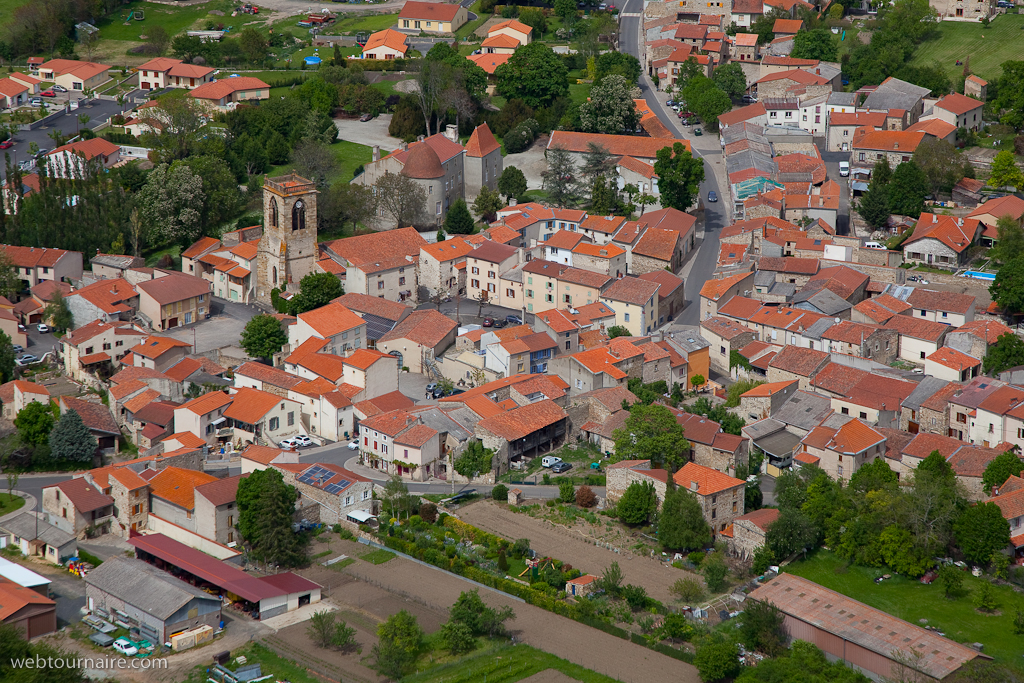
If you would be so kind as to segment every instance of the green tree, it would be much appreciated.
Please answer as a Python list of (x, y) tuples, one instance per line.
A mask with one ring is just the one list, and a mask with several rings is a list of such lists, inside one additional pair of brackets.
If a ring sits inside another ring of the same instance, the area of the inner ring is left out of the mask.
[(291, 526), (297, 494), (295, 487), (285, 483), (280, 472), (273, 469), (254, 471), (239, 483), (236, 498), (239, 512), (237, 527), (241, 536), (249, 546), (252, 557), (258, 561), (288, 567), (301, 566), (306, 560), (308, 540), (306, 535), (293, 532)]
[(712, 80), (716, 86), (728, 95), (732, 100), (738, 100), (742, 97), (746, 90), (746, 78), (739, 62), (732, 62), (715, 69), (713, 73)]
[(527, 7), (521, 10), (518, 19), (520, 22), (534, 29), (534, 39), (540, 39), (547, 31), (547, 18), (541, 8)]
[(508, 502), (508, 487), (503, 484), (498, 484), (492, 489), (491, 494), (492, 499), (499, 502)]
[(739, 633), (743, 642), (747, 647), (772, 657), (777, 657), (785, 651), (788, 636), (784, 623), (784, 615), (773, 603), (758, 601), (751, 601), (745, 607), (740, 619)]
[(764, 545), (762, 545), (755, 550), (753, 555), (752, 570), (755, 574), (763, 574), (768, 571), (769, 567), (777, 564), (777, 559), (771, 549)]
[(239, 40), (241, 49), (248, 62), (252, 64), (259, 64), (266, 60), (269, 47), (268, 41), (254, 27), (248, 26), (241, 32)]
[[(841, 661), (829, 662), (822, 651), (809, 642), (797, 640), (793, 643), (788, 653), (781, 656), (760, 661), (756, 667), (745, 667), (735, 683), (779, 683), (783, 682), (818, 683), (870, 683), (870, 679), (861, 673), (847, 666)], [(833, 5), (833, 8), (842, 9), (841, 5)], [(905, 679), (907, 683), (912, 679)]]
[(575, 204), (579, 199), (579, 184), (576, 165), (568, 151), (561, 147), (556, 146), (547, 151), (547, 168), (542, 174), (545, 189), (551, 202), (562, 208)]
[(631, 333), (628, 328), (620, 325), (616, 325), (611, 327), (607, 330), (609, 338), (612, 339), (622, 336), (631, 336)]
[(282, 328), (281, 323), (277, 318), (266, 314), (261, 314), (253, 317), (245, 326), (240, 339), (240, 345), (250, 356), (268, 361), (281, 350), (288, 340), (287, 335)]
[(748, 32), (758, 34), (758, 45), (764, 45), (774, 40), (774, 34), (773, 30), (776, 20), (781, 19), (791, 19), (792, 17), (786, 12), (773, 8), (752, 23)]
[(507, 99), (522, 99), (529, 107), (549, 106), (556, 98), (568, 96), (568, 73), (564, 62), (546, 45), (540, 42), (533, 42), (518, 48), (509, 60), (496, 69), (497, 91)]
[(704, 518), (700, 503), (690, 491), (678, 487), (667, 491), (658, 520), (658, 540), (667, 551), (684, 551), (697, 550), (706, 546), (711, 539), (711, 530)]
[(47, 443), (54, 424), (53, 412), (48, 405), (33, 401), (19, 411), (13, 422), (18, 431), (22, 443), (37, 446), (43, 445)]
[(344, 290), (339, 278), (332, 273), (310, 272), (301, 279), (299, 292), (292, 300), (290, 304), (291, 313), (295, 315), (326, 306), (333, 300), (343, 295)]
[(472, 651), (476, 646), (476, 639), (469, 627), (464, 624), (458, 622), (448, 621), (442, 625), (439, 634), (440, 642), (445, 649), (449, 650), (452, 655), (458, 656)]
[(98, 447), (97, 442), (83, 422), (77, 411), (68, 409), (57, 421), (50, 432), (49, 441), (51, 456), (54, 460), (82, 463), (91, 463)]
[(912, 160), (898, 164), (893, 174), (889, 187), (889, 207), (891, 212), (897, 215), (918, 216), (924, 211), (924, 199), (929, 193), (929, 186), (928, 179), (919, 166)]
[(609, 74), (598, 85), (594, 85), (587, 101), (580, 104), (579, 113), (582, 132), (609, 134), (630, 134), (636, 129), (640, 117), (630, 91), (632, 86), (625, 76), (617, 74)]
[(498, 191), (509, 202), (513, 199), (518, 199), (523, 197), (527, 190), (527, 183), (525, 176), (521, 170), (514, 166), (507, 166), (503, 170), (498, 182)]
[(53, 327), (58, 333), (62, 333), (73, 327), (73, 316), (64, 298), (62, 290), (58, 287), (54, 291), (53, 297), (45, 308), (43, 313), (44, 319), (48, 320)]
[(986, 492), (991, 492), (994, 487), (1001, 486), (1010, 476), (1019, 476), (1024, 469), (1024, 463), (1018, 455), (1010, 450), (994, 458), (986, 467), (982, 477), (982, 481)]
[(734, 677), (740, 673), (739, 654), (736, 644), (722, 640), (709, 640), (698, 648), (693, 662), (697, 669), (702, 681), (708, 683)]
[(794, 38), (793, 48), (791, 54), (792, 58), (807, 59), (813, 59), (830, 62), (838, 62), (838, 42), (829, 29), (822, 28), (813, 30), (798, 32)]
[(161, 164), (151, 171), (144, 186), (137, 196), (142, 218), (161, 237), (184, 248), (195, 242), (203, 233), (202, 206), (207, 198), (203, 186), (203, 179), (186, 166), (172, 166)]
[(681, 93), (688, 106), (701, 120), (710, 131), (718, 131), (718, 117), (732, 108), (732, 102), (728, 95), (716, 86), (714, 82), (700, 73), (691, 78)]
[(1024, 174), (1016, 164), (1014, 155), (1011, 151), (1005, 150), (998, 153), (993, 160), (988, 184), (993, 187), (1003, 188), (1011, 186), (1019, 191), (1024, 189)]
[(372, 653), (375, 658), (378, 670), (382, 675), (396, 679), (401, 678), (417, 657), (423, 640), (423, 631), (419, 626), (415, 617), (405, 610), (401, 610), (377, 626), (378, 644), (374, 646)]
[(700, 185), (705, 178), (703, 160), (694, 158), (691, 154), (681, 143), (677, 142), (671, 147), (664, 147), (656, 152), (655, 171), (658, 175), (662, 206), (675, 208), (684, 212), (695, 203), (700, 191)]
[(601, 577), (599, 587), (611, 596), (617, 596), (620, 591), (623, 578), (620, 566), (617, 562), (613, 561), (605, 571)]
[(990, 251), (989, 255), (994, 259), (1004, 264), (1024, 255), (1024, 230), (1012, 216), (1006, 215), (997, 219), (997, 243)]
[(464, 199), (458, 199), (449, 209), (444, 224), (445, 231), (450, 234), (473, 234), (475, 227), (475, 223)]
[(355, 642), (356, 629), (350, 627), (342, 620), (338, 619), (337, 613), (326, 610), (322, 610), (313, 613), (306, 631), (311, 641), (317, 646), (324, 649), (329, 648), (346, 649), (351, 647)]
[(10, 299), (15, 299), (17, 294), (25, 288), (25, 284), (21, 279), (16, 266), (6, 252), (0, 252), (0, 296)]
[(578, 16), (577, 5), (573, 0), (555, 0), (553, 7), (555, 14), (563, 19), (567, 27), (570, 27)]
[(157, 25), (147, 27), (146, 31), (147, 37), (147, 41), (155, 50), (158, 55), (162, 55), (166, 50), (170, 43), (171, 39), (165, 27)]
[(709, 590), (713, 593), (718, 593), (724, 591), (727, 586), (726, 579), (728, 572), (728, 568), (721, 552), (714, 552), (707, 556), (701, 564), (701, 571)]
[(646, 524), (654, 515), (657, 509), (657, 499), (653, 483), (634, 481), (627, 488), (617, 503), (617, 511), (620, 520), (629, 525), (637, 525)]
[(883, 529), (878, 539), (878, 548), (882, 561), (898, 573), (913, 577), (918, 577), (924, 574), (934, 562), (926, 552), (927, 547), (915, 542), (910, 530), (892, 523)]
[(5, 333), (0, 330), (0, 382), (6, 383), (14, 378), (14, 370), (16, 366), (15, 359), (16, 356), (11, 338)]
[(1024, 124), (1024, 61), (1006, 61), (1001, 65), (1002, 73), (997, 82), (997, 95), (993, 103), (993, 110), (1001, 113), (1000, 122), (1014, 127), (1019, 130)]
[(999, 306), (1005, 308), (1011, 313), (1016, 313), (1024, 311), (1024, 257), (1020, 257), (1004, 265), (997, 271), (995, 279), (989, 289), (993, 299)]
[(360, 223), (366, 223), (375, 215), (376, 203), (372, 187), (340, 181), (331, 186), (328, 191), (320, 195), (318, 207), (319, 230), (326, 232), (341, 231), (348, 225), (354, 229)]
[(817, 531), (811, 521), (802, 513), (795, 510), (782, 508), (778, 518), (768, 527), (765, 544), (777, 558), (785, 559), (807, 547), (813, 546), (817, 538)]
[[(82, 661), (73, 654), (58, 648), (47, 642), (38, 641), (31, 643), (27, 641), (24, 634), (24, 629), (12, 624), (0, 624), (0, 680), (16, 683), (82, 683), (87, 680), (81, 667), (74, 665)], [(26, 667), (16, 665), (16, 660), (38, 662), (41, 666)]]
[(514, 611), (510, 606), (495, 608), (488, 607), (479, 596), (478, 589), (467, 592), (462, 592), (457, 600), (449, 610), (449, 621), (465, 624), (474, 636), (485, 636), (494, 638), (505, 634), (505, 623), (516, 618)]
[(980, 565), (988, 564), (994, 554), (1007, 547), (1010, 542), (1010, 528), (999, 507), (994, 503), (979, 503), (966, 509), (953, 526), (957, 544), (960, 548), (966, 561)]
[(669, 409), (661, 405), (645, 405), (637, 402), (631, 406), (623, 428), (614, 431), (615, 451), (614, 460), (650, 460), (664, 463), (674, 468), (682, 464), (691, 445), (684, 437), (683, 429)]
[(669, 589), (670, 593), (679, 600), (688, 603), (698, 602), (704, 599), (706, 592), (699, 580), (691, 577), (677, 579)]
[(494, 454), (492, 450), (484, 448), (482, 442), (474, 440), (469, 442), (461, 455), (454, 460), (454, 468), (460, 475), (470, 478), (492, 471)]
[(962, 153), (956, 147), (946, 140), (926, 136), (914, 151), (913, 160), (924, 172), (929, 182), (931, 193), (937, 195), (942, 192), (950, 192), (955, 184), (968, 175), (973, 176), (973, 169)]
[(947, 599), (955, 599), (961, 592), (964, 581), (964, 576), (962, 571), (954, 565), (944, 565), (939, 569), (937, 579), (942, 588)]
[(595, 58), (595, 84), (604, 80), (607, 75), (622, 75), (630, 86), (636, 85), (639, 79), (642, 68), (638, 59), (630, 54), (613, 50), (603, 52)]
[(492, 223), (496, 218), (497, 212), (502, 209), (505, 205), (498, 192), (497, 192), (484, 185), (474, 202), (473, 207), (474, 212), (486, 223)]
[(558, 481), (559, 497), (562, 502), (567, 504), (575, 502), (576, 491), (571, 479), (563, 478)]
[(984, 612), (993, 612), (997, 610), (1000, 605), (992, 585), (986, 581), (982, 581), (978, 587), (972, 594), (972, 602), (976, 608)]

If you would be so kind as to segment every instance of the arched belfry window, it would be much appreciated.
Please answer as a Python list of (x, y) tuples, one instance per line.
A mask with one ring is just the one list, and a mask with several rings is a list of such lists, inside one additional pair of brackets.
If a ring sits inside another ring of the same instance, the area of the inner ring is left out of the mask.
[(272, 270), (272, 284), (276, 285), (278, 282), (278, 273), (276, 265)]
[(293, 206), (292, 215), (292, 231), (305, 229), (305, 206), (303, 200), (297, 200)]
[(277, 203), (275, 198), (272, 198), (270, 203), (269, 218), (269, 223), (270, 227), (277, 227), (279, 222), (279, 213)]

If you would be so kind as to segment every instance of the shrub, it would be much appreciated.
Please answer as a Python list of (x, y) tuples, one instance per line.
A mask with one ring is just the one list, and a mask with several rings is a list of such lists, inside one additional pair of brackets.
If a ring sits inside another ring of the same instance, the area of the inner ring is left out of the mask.
[(703, 599), (705, 595), (705, 591), (699, 580), (688, 577), (679, 579), (670, 587), (669, 592), (682, 602), (693, 603), (698, 602)]
[(575, 501), (578, 506), (582, 508), (590, 508), (597, 504), (597, 496), (589, 486), (585, 485), (579, 488), (576, 492)]
[(692, 564), (699, 568), (706, 557), (706, 553), (700, 551), (696, 551), (689, 554), (687, 558)]
[(507, 502), (508, 498), (508, 487), (502, 484), (497, 484), (492, 490), (492, 497), (495, 501), (502, 502)]
[(419, 515), (423, 521), (430, 524), (434, 524), (437, 519), (437, 506), (433, 503), (428, 502), (421, 505), (419, 509)]
[(633, 611), (637, 611), (647, 606), (648, 598), (645, 590), (642, 586), (638, 586), (631, 584), (627, 584), (621, 591), (621, 595)]
[(506, 557), (505, 553), (503, 551), (499, 551), (497, 562), (498, 569), (506, 573), (509, 569), (509, 564)]
[(575, 501), (575, 489), (571, 479), (564, 478), (559, 481), (559, 496), (562, 503), (570, 503)]

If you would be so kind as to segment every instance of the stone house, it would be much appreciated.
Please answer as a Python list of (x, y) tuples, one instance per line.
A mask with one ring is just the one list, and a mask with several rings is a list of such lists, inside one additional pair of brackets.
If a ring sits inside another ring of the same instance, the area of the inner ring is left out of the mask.
[(499, 474), (507, 472), (511, 461), (519, 461), (554, 451), (564, 442), (567, 432), (567, 413), (552, 400), (542, 400), (537, 402), (484, 418), (474, 425), (474, 434), (485, 446), (495, 452), (494, 469)]
[(623, 401), (630, 405), (636, 401), (636, 397), (624, 386), (615, 386), (578, 394), (569, 398), (565, 406), (570, 432), (570, 436), (581, 437), (580, 430), (589, 423), (602, 424), (608, 421), (613, 414), (622, 410)]
[(668, 471), (661, 469), (651, 469), (651, 460), (625, 460), (606, 466), (607, 473), (606, 494), (609, 504), (617, 502), (632, 483), (636, 482), (653, 484), (659, 505), (664, 500), (667, 489)]
[(916, 390), (903, 402), (901, 415), (900, 430), (915, 433), (922, 432), (945, 436), (949, 434), (949, 412), (948, 399), (961, 389), (959, 384), (934, 378), (924, 377)]
[(913, 308), (907, 313), (916, 319), (936, 322), (953, 327), (959, 327), (974, 320), (976, 304), (976, 297), (969, 294), (924, 289), (919, 287), (914, 289), (906, 299), (906, 303)]
[(885, 456), (886, 450), (886, 437), (858, 419), (836, 414), (814, 429), (802, 439), (803, 450), (811, 455), (820, 459), (820, 467), (833, 478), (847, 483), (855, 472), (862, 466)]
[(1010, 328), (996, 320), (975, 320), (966, 323), (947, 333), (945, 339), (945, 345), (955, 349), (975, 358), (983, 359), (991, 346), (995, 344), (1003, 334), (1014, 334)]
[(983, 102), (987, 100), (987, 88), (988, 82), (973, 74), (965, 78), (964, 95), (975, 98)]
[(860, 107), (860, 111), (883, 112), (891, 117), (887, 124), (887, 128), (891, 130), (904, 130), (918, 121), (923, 113), (924, 105), (924, 98), (928, 97), (930, 90), (889, 76), (876, 89), (871, 92)]
[(715, 538), (722, 534), (736, 519), (744, 514), (744, 502), (745, 482), (708, 467), (692, 462), (686, 464), (672, 476), (676, 485), (691, 492), (701, 505), (704, 517), (711, 528)]
[(464, 237), (454, 236), (437, 243), (421, 246), (419, 265), (419, 274), (420, 300), (428, 301), (438, 297), (450, 296), (465, 285), (466, 272), (464, 267), (467, 255), (477, 247)]
[(674, 273), (680, 266), (684, 253), (679, 234), (674, 231), (651, 227), (644, 231), (631, 250), (630, 271), (635, 274), (639, 274), (668, 269)]
[[(625, 250), (614, 244), (596, 245), (582, 242), (572, 249), (572, 257), (574, 266), (582, 269), (616, 278), (624, 276), (627, 270), (627, 254)], [(634, 249), (634, 259), (636, 254)]]
[(97, 487), (81, 476), (46, 487), (42, 491), (44, 512), (48, 513), (51, 524), (79, 539), (83, 539), (94, 530), (103, 533), (109, 532), (113, 518), (114, 499), (100, 491)]
[(966, 264), (970, 249), (978, 240), (986, 228), (978, 219), (966, 218), (958, 218), (927, 213), (922, 213), (912, 235), (904, 244), (904, 258), (906, 262), (925, 264), (929, 266), (955, 270)]
[(725, 304), (735, 296), (748, 296), (754, 287), (755, 272), (742, 272), (719, 279), (708, 280), (701, 288), (700, 315), (701, 320), (707, 319), (718, 314), (719, 307)]
[(731, 373), (731, 352), (737, 351), (756, 339), (757, 335), (752, 329), (732, 319), (720, 316), (716, 316), (701, 321), (701, 334), (709, 343), (710, 364), (720, 372), (727, 374)]
[(984, 106), (984, 101), (956, 93), (944, 95), (933, 107), (932, 112), (933, 116), (954, 126), (958, 129), (963, 128), (974, 131), (978, 130), (982, 123), (982, 110)]
[(756, 550), (764, 545), (767, 531), (769, 526), (778, 519), (779, 510), (775, 508), (764, 508), (746, 514), (736, 518), (733, 523), (732, 530), (732, 537), (728, 542), (730, 552), (744, 559), (750, 559)]
[[(320, 244), (320, 247), (327, 256), (345, 269), (345, 292), (358, 293), (376, 297), (384, 297), (390, 301), (416, 303), (418, 294), (417, 267), (421, 248), (428, 244), (413, 227), (405, 227), (351, 237)], [(436, 192), (427, 197), (436, 196)]]
[(237, 544), (235, 525), (238, 518), (236, 499), (239, 482), (248, 475), (242, 474), (195, 486), (194, 492), (195, 532), (201, 536), (222, 545)]
[(823, 350), (833, 353), (837, 353), (871, 359), (879, 363), (887, 365), (897, 359), (899, 347), (899, 335), (895, 330), (887, 329), (878, 326), (848, 321), (833, 325), (823, 332), (821, 336)]
[(762, 384), (744, 393), (740, 399), (740, 412), (749, 423), (768, 418), (780, 409), (793, 395), (798, 389), (799, 384), (798, 380), (787, 380), (779, 382)]
[(893, 170), (901, 163), (911, 160), (914, 152), (924, 138), (926, 134), (920, 131), (904, 131), (886, 130), (884, 131), (868, 131), (853, 139), (851, 146), (851, 167), (870, 170), (878, 160), (886, 160)]
[(638, 275), (639, 279), (657, 283), (659, 287), (658, 292), (658, 326), (673, 321), (685, 306), (685, 295), (683, 279), (674, 274), (667, 271), (661, 270)]
[(900, 334), (899, 345), (900, 349), (899, 354), (902, 359), (921, 365), (928, 355), (932, 354), (942, 346), (945, 334), (952, 329), (949, 325), (903, 315), (896, 315), (883, 326), (888, 329), (896, 330)]
[(798, 380), (800, 390), (811, 390), (810, 385), (816, 374), (824, 368), (830, 360), (830, 354), (822, 351), (788, 345), (772, 358), (767, 370), (767, 380), (772, 383), (793, 380)]

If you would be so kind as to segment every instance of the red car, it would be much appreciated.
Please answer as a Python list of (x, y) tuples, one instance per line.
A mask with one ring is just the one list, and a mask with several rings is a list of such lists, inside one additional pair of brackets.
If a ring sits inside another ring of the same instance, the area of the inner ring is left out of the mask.
[(12, 140), (9, 139), (2, 142), (0, 142), (0, 149), (8, 149), (13, 148), (14, 144)]
[(40, 95), (44, 97), (56, 97), (55, 91), (51, 90), (46, 90), (40, 93)]

